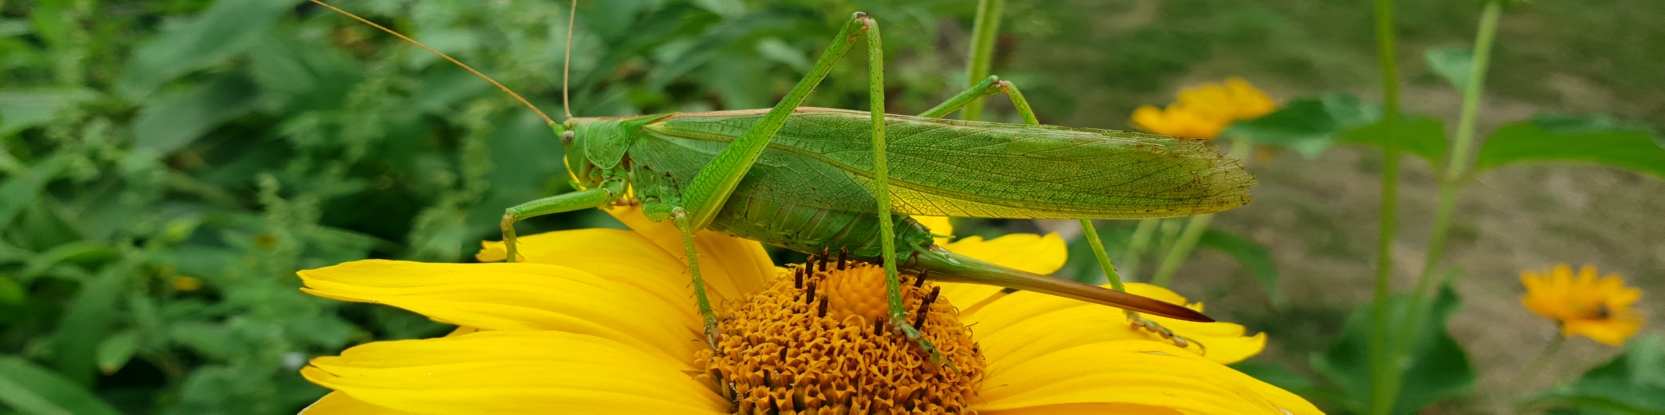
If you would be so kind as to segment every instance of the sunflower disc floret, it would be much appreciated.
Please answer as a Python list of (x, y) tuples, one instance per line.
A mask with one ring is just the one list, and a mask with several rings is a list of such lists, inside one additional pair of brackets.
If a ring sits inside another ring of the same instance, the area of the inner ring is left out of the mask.
[(968, 327), (961, 323), (956, 309), (940, 296), (940, 287), (903, 275), (902, 294), (911, 319), (939, 351), (947, 363), (934, 365), (927, 354), (906, 337), (894, 332), (884, 316), (885, 287), (883, 269), (870, 264), (812, 259), (808, 264), (793, 267), (771, 285), (732, 308), (720, 318), (721, 337), (716, 349), (699, 354), (709, 376), (735, 405), (735, 413), (823, 413), (966, 413), (984, 376), (985, 363)]

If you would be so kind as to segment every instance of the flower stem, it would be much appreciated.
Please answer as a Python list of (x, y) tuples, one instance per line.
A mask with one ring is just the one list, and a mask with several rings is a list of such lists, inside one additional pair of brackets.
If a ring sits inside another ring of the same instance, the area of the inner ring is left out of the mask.
[(1512, 392), (1517, 392), (1525, 383), (1529, 378), (1534, 377), (1551, 358), (1558, 353), (1565, 342), (1566, 336), (1557, 334), (1540, 355), (1524, 369), (1517, 374), (1510, 387), (1506, 390)]
[(1158, 243), (1157, 251), (1166, 252), (1172, 249), (1179, 235), (1183, 228), (1183, 224), (1178, 219), (1162, 219), (1160, 223), (1159, 229), (1161, 233)]
[[(975, 85), (990, 75), (991, 63), (1005, 0), (979, 0), (974, 25), (972, 42), (967, 70), (967, 86)], [(980, 120), (983, 107), (983, 100), (973, 100), (965, 105), (961, 111), (961, 120)]]
[(1151, 281), (1153, 285), (1165, 287), (1169, 286), (1178, 270), (1208, 227), (1214, 215), (1214, 213), (1197, 215), (1189, 218), (1180, 234), (1163, 258)]
[(1399, 364), (1401, 357), (1416, 340), (1413, 330), (1421, 325), (1426, 313), (1424, 303), (1431, 290), (1436, 287), (1434, 271), (1441, 261), (1457, 198), (1469, 161), (1469, 156), (1474, 138), (1474, 130), (1491, 50), (1504, 4), (1503, 0), (1490, 0), (1485, 4), (1476, 38), (1472, 65), (1464, 90), (1463, 105), (1455, 142), (1440, 184), (1439, 200), (1428, 250), (1403, 321), (1384, 357), (1388, 376), (1377, 379), (1389, 382), (1386, 386), (1377, 385), (1378, 399), (1373, 399), (1372, 414), (1386, 415), (1393, 409), (1390, 395), (1396, 395), (1401, 384), (1403, 367)]
[(1383, 126), (1389, 145), (1384, 147), (1379, 228), (1373, 298), (1374, 311), (1369, 354), (1369, 362), (1373, 389), (1370, 398), (1372, 413), (1382, 413), (1379, 407), (1391, 412), (1396, 392), (1390, 389), (1394, 384), (1389, 378), (1396, 372), (1389, 369), (1389, 363), (1386, 359), (1389, 335), (1388, 303), (1391, 292), (1392, 259), (1391, 252), (1396, 226), (1400, 155), (1394, 139), (1399, 113), (1399, 82), (1396, 58), (1393, 0), (1375, 0), (1375, 19), (1378, 59), (1381, 68), (1383, 95)]
[[(1165, 255), (1151, 281), (1155, 285), (1166, 287), (1170, 284), (1178, 269), (1183, 264), (1208, 228), (1214, 214), (1210, 213), (1194, 216), (1190, 218), (1176, 240)], [(1252, 144), (1245, 140), (1235, 140), (1229, 154), (1233, 158), (1241, 160), (1246, 164), (1248, 156), (1252, 150)]]
[(1123, 263), (1123, 274), (1131, 280), (1137, 280), (1139, 268), (1144, 253), (1149, 247), (1155, 232), (1162, 221), (1158, 219), (1146, 219), (1139, 221), (1131, 237), (1128, 250)]

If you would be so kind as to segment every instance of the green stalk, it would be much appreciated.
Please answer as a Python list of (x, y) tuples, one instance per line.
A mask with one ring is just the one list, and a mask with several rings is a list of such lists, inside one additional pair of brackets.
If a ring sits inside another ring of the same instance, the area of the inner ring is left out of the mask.
[(1183, 230), (1183, 225), (1178, 219), (1162, 219), (1159, 224), (1160, 238), (1158, 242), (1158, 251), (1166, 252), (1172, 249), (1178, 238), (1179, 233)]
[(1550, 344), (1546, 346), (1539, 356), (1520, 372), (1516, 376), (1510, 387), (1504, 391), (1513, 393), (1518, 392), (1528, 379), (1534, 376), (1560, 351), (1565, 342), (1566, 337), (1557, 333)]
[[(1005, 0), (979, 0), (974, 26), (972, 42), (967, 70), (968, 86), (973, 86), (990, 75), (992, 56), (999, 28), (1001, 15)], [(962, 120), (980, 120), (983, 107), (983, 100), (974, 100), (963, 107), (961, 114)]]
[(1124, 260), (1123, 273), (1131, 280), (1137, 280), (1139, 268), (1143, 255), (1150, 245), (1153, 236), (1161, 221), (1157, 219), (1146, 219), (1138, 222), (1131, 239), (1127, 253)]
[[(1386, 356), (1388, 362), (1398, 362), (1400, 358), (1415, 341), (1413, 330), (1421, 325), (1426, 313), (1424, 303), (1435, 285), (1434, 270), (1440, 263), (1460, 187), (1467, 173), (1475, 126), (1489, 60), (1504, 2), (1500, 0), (1487, 1), (1483, 11), (1475, 43), (1473, 62), (1464, 91), (1464, 98), (1456, 139), (1442, 179), (1434, 226), (1425, 260), (1404, 319)], [(1377, 389), (1396, 394), (1403, 381), (1401, 364), (1388, 366), (1392, 376), (1385, 379), (1391, 384)], [(1372, 413), (1382, 415), (1392, 410), (1392, 402), (1375, 401)]]
[[(1391, 292), (1392, 259), (1391, 250), (1396, 228), (1400, 154), (1395, 145), (1384, 146), (1379, 230), (1373, 298), (1374, 312), (1370, 342), (1369, 362), (1372, 381), (1371, 414), (1385, 414), (1392, 409), (1397, 395), (1396, 384), (1392, 379), (1398, 370), (1390, 370), (1388, 361), (1389, 333), (1388, 303)], [(1393, 0), (1376, 0), (1375, 24), (1379, 63), (1381, 68), (1384, 99), (1383, 106), (1383, 127), (1389, 143), (1393, 143), (1399, 115), (1399, 79), (1396, 61)]]
[[(1214, 213), (1193, 216), (1189, 219), (1177, 239), (1167, 252), (1152, 279), (1152, 284), (1165, 287), (1169, 286), (1178, 269), (1186, 260), (1208, 228)], [(1253, 146), (1245, 140), (1235, 140), (1229, 153), (1231, 157), (1242, 161), (1246, 164)]]

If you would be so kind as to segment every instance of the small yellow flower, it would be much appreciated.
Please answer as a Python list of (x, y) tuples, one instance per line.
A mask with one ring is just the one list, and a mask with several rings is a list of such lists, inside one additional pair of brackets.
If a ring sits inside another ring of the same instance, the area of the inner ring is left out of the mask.
[(1148, 132), (1182, 138), (1213, 139), (1233, 122), (1257, 118), (1276, 110), (1279, 105), (1267, 95), (1240, 77), (1230, 77), (1223, 83), (1211, 83), (1183, 89), (1178, 93), (1176, 102), (1160, 109), (1147, 105), (1135, 110), (1132, 120), (1135, 127)]
[[(648, 222), (634, 207), (609, 210), (633, 230), (588, 229), (548, 233), (521, 238), (521, 263), (451, 264), (367, 260), (300, 272), (307, 293), (345, 301), (372, 302), (404, 308), (462, 328), (444, 338), (378, 342), (352, 347), (338, 356), (316, 358), (301, 372), (308, 380), (334, 390), (302, 414), (723, 413), (769, 412), (778, 407), (884, 413), (912, 410), (928, 413), (1225, 413), (1318, 414), (1318, 410), (1301, 398), (1222, 365), (1260, 352), (1264, 336), (1245, 336), (1239, 324), (1162, 321), (1169, 329), (1209, 346), (1206, 357), (1131, 328), (1119, 310), (1035, 293), (1001, 293), (998, 287), (920, 282), (904, 275), (904, 301), (921, 328), (954, 366), (950, 371), (933, 365), (909, 342), (869, 317), (882, 309), (883, 271), (869, 264), (839, 265), (825, 257), (815, 265), (776, 268), (759, 243), (707, 231), (695, 236), (702, 269), (721, 320), (718, 350), (708, 347), (692, 297), (679, 232), (668, 222)], [(949, 250), (1016, 268), (1049, 274), (1063, 265), (1066, 248), (1058, 236), (1009, 235), (995, 239), (967, 238), (946, 245)], [(1129, 290), (1181, 305), (1186, 300), (1157, 286), (1134, 285)], [(501, 243), (488, 242), (477, 259), (498, 262), (505, 256)]]
[(1575, 274), (1568, 264), (1558, 264), (1545, 272), (1525, 271), (1520, 278), (1528, 291), (1521, 299), (1523, 306), (1536, 314), (1556, 320), (1560, 324), (1563, 337), (1583, 335), (1601, 343), (1618, 346), (1640, 330), (1645, 321), (1632, 306), (1642, 296), (1639, 288), (1625, 287), (1621, 276), (1615, 273), (1598, 278), (1598, 271), (1594, 265), (1585, 265)]
[(1176, 103), (1204, 118), (1223, 120), (1231, 122), (1253, 119), (1275, 111), (1278, 106), (1268, 95), (1240, 77), (1230, 77), (1224, 84), (1210, 83), (1181, 90)]
[(176, 276), (171, 279), (171, 284), (174, 289), (178, 291), (185, 292), (196, 291), (202, 287), (202, 282), (197, 278), (186, 276)]
[(1215, 138), (1229, 123), (1222, 119), (1208, 118), (1185, 108), (1180, 104), (1176, 103), (1160, 109), (1149, 105), (1138, 107), (1133, 114), (1131, 119), (1135, 127), (1143, 131), (1180, 138), (1207, 140)]

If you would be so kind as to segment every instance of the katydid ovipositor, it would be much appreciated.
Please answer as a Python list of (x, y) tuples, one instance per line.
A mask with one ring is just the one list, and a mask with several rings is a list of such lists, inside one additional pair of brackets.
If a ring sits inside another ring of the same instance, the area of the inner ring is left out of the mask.
[[(1227, 210), (1247, 203), (1254, 180), (1235, 162), (1199, 141), (1106, 130), (1040, 126), (1015, 86), (992, 77), (919, 116), (884, 115), (882, 51), (877, 21), (857, 11), (804, 78), (772, 109), (667, 114), (630, 117), (574, 118), (550, 125), (566, 150), (565, 162), (578, 190), (507, 208), (501, 224), (509, 262), (517, 259), (513, 223), (529, 217), (611, 205), (632, 193), (650, 220), (672, 220), (683, 234), (695, 296), (709, 336), (715, 336), (717, 320), (706, 294), (692, 242), (695, 231), (710, 229), (805, 253), (848, 250), (854, 257), (885, 266), (891, 325), (934, 355), (934, 350), (908, 322), (900, 298), (897, 266), (944, 281), (979, 283), (1050, 294), (1183, 320), (1213, 321), (1188, 308), (1101, 287), (1014, 270), (953, 253), (934, 245), (931, 231), (906, 215), (1012, 218), (1140, 219), (1182, 216)], [(871, 107), (867, 112), (799, 106), (843, 55), (865, 34), (869, 58)], [(938, 119), (971, 101), (1001, 92), (1011, 96), (1027, 125)], [(905, 262), (898, 263), (897, 246), (908, 248)], [(1105, 262), (1102, 247), (1095, 243), (1095, 254)], [(1138, 321), (1134, 324), (1159, 330), (1153, 323)]]

